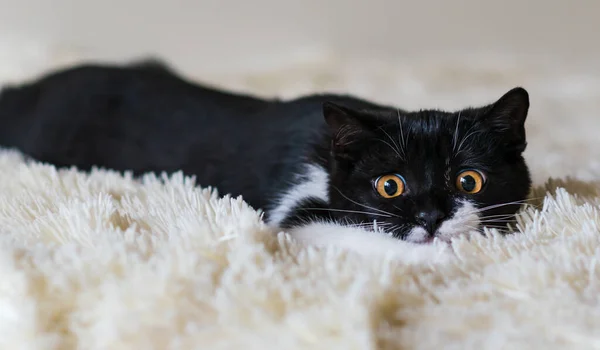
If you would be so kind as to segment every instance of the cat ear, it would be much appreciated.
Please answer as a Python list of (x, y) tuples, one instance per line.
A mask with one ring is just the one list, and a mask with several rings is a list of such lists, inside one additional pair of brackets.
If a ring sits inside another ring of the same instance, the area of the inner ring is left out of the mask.
[(521, 152), (525, 149), (526, 143), (525, 129), (524, 125), (526, 120), (529, 108), (529, 96), (527, 91), (520, 87), (516, 87), (504, 94), (501, 98), (491, 105), (483, 117), (486, 124), (491, 127), (494, 131), (502, 134), (502, 137), (506, 139), (508, 144), (521, 150)]
[(373, 121), (358, 111), (330, 102), (323, 103), (323, 113), (325, 120), (333, 135), (332, 140), (333, 148), (338, 151), (346, 150), (351, 146), (362, 140), (366, 137), (370, 135), (373, 127)]

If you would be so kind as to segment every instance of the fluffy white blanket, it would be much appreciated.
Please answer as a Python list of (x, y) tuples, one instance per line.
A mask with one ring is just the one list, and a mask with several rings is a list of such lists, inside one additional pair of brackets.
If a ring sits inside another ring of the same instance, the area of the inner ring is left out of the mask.
[[(456, 108), (492, 101), (513, 86), (522, 84), (530, 91), (532, 104), (528, 127), (529, 149), (526, 153), (536, 181), (535, 205), (520, 212), (518, 234), (503, 238), (495, 235), (454, 242), (451, 250), (440, 246), (417, 247), (350, 229), (315, 226), (295, 232), (281, 232), (262, 223), (260, 216), (240, 199), (222, 198), (178, 175), (161, 178), (146, 176), (142, 182), (116, 173), (98, 170), (89, 175), (73, 170), (58, 171), (51, 166), (25, 161), (20, 154), (5, 149), (0, 156), (0, 349), (440, 349), (585, 349), (600, 348), (600, 234), (599, 230), (600, 128), (600, 78), (584, 68), (526, 58), (510, 60), (493, 55), (386, 63), (368, 60), (327, 60), (289, 67), (281, 71), (231, 77), (217, 76), (205, 78), (229, 87), (265, 94), (293, 95), (323, 89), (356, 93), (375, 100), (398, 103), (409, 108), (429, 107)], [(39, 62), (56, 62), (56, 57), (37, 53), (27, 70), (21, 58), (4, 64), (1, 81), (18, 80), (50, 67)]]

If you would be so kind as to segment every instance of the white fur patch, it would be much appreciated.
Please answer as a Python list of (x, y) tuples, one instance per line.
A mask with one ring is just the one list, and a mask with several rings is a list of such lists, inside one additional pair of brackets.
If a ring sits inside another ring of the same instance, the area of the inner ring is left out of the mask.
[(458, 209), (450, 219), (444, 221), (438, 230), (436, 236), (442, 240), (448, 242), (452, 239), (460, 236), (469, 235), (479, 229), (480, 221), (479, 211), (470, 201), (463, 201)]
[(329, 202), (328, 189), (329, 176), (323, 167), (312, 164), (306, 164), (306, 173), (299, 176), (303, 181), (294, 185), (280, 197), (276, 206), (273, 210), (269, 212), (269, 223), (275, 225), (280, 225), (283, 220), (288, 216), (292, 209), (296, 206), (303, 200), (309, 198), (317, 198)]
[[(479, 228), (480, 222), (479, 212), (471, 202), (462, 201), (459, 208), (450, 219), (444, 221), (437, 231), (436, 234), (436, 238), (442, 241), (449, 243), (453, 238), (469, 235), (474, 232)], [(407, 236), (406, 240), (413, 243), (427, 243), (431, 240), (426, 230), (422, 227), (417, 226), (412, 229)]]

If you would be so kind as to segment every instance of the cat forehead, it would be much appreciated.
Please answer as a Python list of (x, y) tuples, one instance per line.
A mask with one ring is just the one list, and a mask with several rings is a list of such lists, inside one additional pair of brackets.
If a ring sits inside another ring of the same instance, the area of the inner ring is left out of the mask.
[(457, 142), (465, 140), (464, 146), (468, 142), (477, 141), (471, 137), (465, 139), (466, 135), (471, 133), (471, 136), (488, 133), (490, 131), (481, 124), (477, 122), (477, 111), (473, 110), (465, 110), (457, 112), (449, 112), (434, 110), (426, 110), (422, 111), (403, 114), (399, 114), (394, 118), (387, 118), (386, 122), (379, 127), (379, 137), (388, 137), (392, 136), (396, 139), (404, 139), (407, 144), (409, 140), (413, 140), (413, 147), (424, 147), (422, 146), (438, 147)]
[(432, 164), (441, 165), (470, 164), (487, 163), (487, 159), (494, 154), (494, 148), (490, 141), (490, 136), (485, 129), (480, 127), (470, 119), (459, 120), (454, 116), (434, 114), (435, 118), (419, 118), (394, 124), (390, 124), (381, 130), (372, 144), (372, 151), (363, 159), (365, 166), (372, 166), (389, 168), (399, 166), (428, 167)]
[(385, 124), (386, 128), (403, 126), (402, 127), (411, 129), (415, 132), (428, 132), (436, 129), (447, 130), (449, 125), (472, 125), (475, 119), (476, 113), (470, 110), (466, 110), (457, 112), (450, 112), (438, 110), (422, 110), (419, 111), (393, 115), (389, 115)]

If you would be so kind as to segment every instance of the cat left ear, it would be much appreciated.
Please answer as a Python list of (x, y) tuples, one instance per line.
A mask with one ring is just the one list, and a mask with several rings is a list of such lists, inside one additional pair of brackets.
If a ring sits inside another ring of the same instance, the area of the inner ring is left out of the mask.
[(511, 146), (517, 147), (523, 151), (525, 147), (526, 143), (525, 129), (524, 125), (526, 120), (529, 108), (529, 95), (527, 91), (520, 87), (516, 87), (506, 93), (497, 101), (491, 105), (483, 118), (485, 122), (497, 132), (502, 133)]
[(333, 145), (336, 151), (348, 150), (354, 144), (370, 134), (372, 121), (369, 120), (358, 111), (330, 102), (323, 103), (323, 114), (326, 122), (330, 128), (333, 136)]

